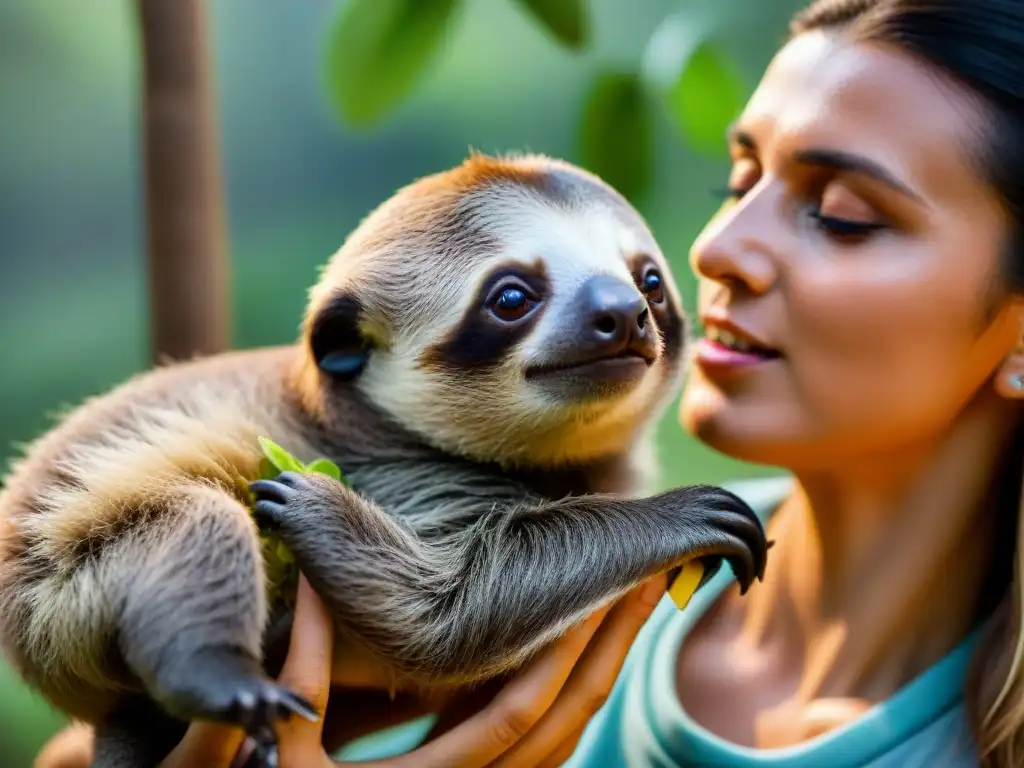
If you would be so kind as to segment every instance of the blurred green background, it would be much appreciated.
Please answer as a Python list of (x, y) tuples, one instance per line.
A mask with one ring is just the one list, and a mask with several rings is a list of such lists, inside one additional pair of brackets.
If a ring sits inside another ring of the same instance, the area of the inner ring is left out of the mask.
[[(360, 218), (401, 184), (461, 162), (470, 146), (483, 151), (534, 150), (580, 162), (595, 157), (631, 185), (636, 176), (638, 123), (630, 113), (609, 119), (581, 139), (591, 87), (605, 71), (642, 73), (644, 85), (669, 94), (681, 82), (675, 68), (697, 40), (713, 40), (736, 76), (740, 100), (748, 95), (785, 34), (786, 20), (803, 3), (796, 0), (587, 0), (588, 43), (581, 52), (561, 44), (516, 0), (462, 0), (443, 41), (409, 93), (370, 126), (353, 128), (334, 107), (324, 66), (329, 33), (346, 0), (209, 0), (210, 47), (217, 79), (233, 276), (232, 297), (235, 347), (289, 342), (296, 334), (307, 290), (321, 265)], [(0, 0), (0, 452), (5, 458), (48, 426), (54, 412), (102, 390), (147, 367), (148, 349), (144, 238), (137, 120), (139, 71), (134, 6), (126, 0)], [(710, 192), (726, 183), (727, 161), (716, 137), (727, 89), (709, 77), (689, 84), (681, 101), (655, 100), (644, 129), (651, 138), (649, 183), (634, 198), (659, 239), (692, 306), (694, 285), (687, 264), (688, 247), (719, 202)], [(0, 767), (24, 767), (62, 721), (0, 665)], [(771, 472), (730, 461), (699, 446), (679, 429), (673, 409), (660, 429), (665, 485)], [(689, 121), (690, 133), (680, 129), (679, 115)]]

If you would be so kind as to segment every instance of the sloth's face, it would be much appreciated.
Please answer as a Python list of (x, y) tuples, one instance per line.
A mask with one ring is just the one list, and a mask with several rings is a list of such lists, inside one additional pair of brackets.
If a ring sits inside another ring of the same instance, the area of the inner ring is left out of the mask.
[(662, 356), (678, 353), (680, 327), (669, 294), (675, 289), (658, 255), (644, 250), (621, 253), (614, 242), (550, 242), (515, 248), (481, 267), (452, 317), (439, 318), (438, 329), (417, 357), (423, 372), (437, 375), (439, 385), (450, 380), (481, 395), (497, 388), (507, 395), (515, 394), (520, 418), (530, 420), (604, 414), (632, 398), (645, 400), (660, 377)]
[[(338, 357), (338, 371), (358, 360), (358, 387), (366, 397), (407, 427), (443, 449), (484, 460), (548, 465), (590, 459), (627, 449), (675, 395), (681, 372), (685, 324), (676, 284), (659, 247), (638, 213), (614, 192), (565, 168), (546, 172), (535, 188), (515, 182), (465, 194), (446, 212), (391, 203), (366, 230), (401, 223), (403, 230), (384, 239), (378, 231), (348, 246), (354, 255), (336, 265), (326, 284), (348, 286), (320, 292), (333, 297), (320, 316), (358, 312), (362, 336), (375, 339), (364, 351)], [(330, 322), (314, 323), (313, 348), (322, 370), (330, 368), (331, 350), (340, 347)], [(408, 236), (413, 221), (419, 236)]]
[(672, 394), (681, 359), (684, 325), (673, 275), (650, 234), (613, 207), (596, 205), (569, 211), (520, 200), (518, 206), (506, 204), (485, 257), (463, 264), (460, 272), (419, 276), (421, 297), (408, 300), (407, 312), (416, 305), (417, 323), (407, 322), (387, 353), (374, 356), (363, 375), (363, 390), (385, 409), (445, 447), (486, 459), (555, 461), (578, 460), (625, 448), (636, 438), (637, 432)]

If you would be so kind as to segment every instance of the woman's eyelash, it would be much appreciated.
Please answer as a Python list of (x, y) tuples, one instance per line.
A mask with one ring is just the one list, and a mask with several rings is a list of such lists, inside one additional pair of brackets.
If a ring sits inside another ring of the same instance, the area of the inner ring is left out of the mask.
[[(816, 226), (836, 238), (863, 238), (872, 233), (886, 228), (886, 224), (876, 221), (852, 221), (848, 219), (840, 219), (833, 216), (823, 216), (820, 211), (814, 211), (809, 214), (814, 221)], [(732, 186), (720, 186), (712, 189), (712, 195), (722, 200), (737, 200), (745, 195), (745, 190)]]
[(885, 228), (884, 224), (876, 222), (870, 222), (854, 221), (825, 216), (816, 211), (809, 214), (811, 218), (815, 220), (817, 226), (831, 235), (842, 237), (861, 237)]
[[(886, 228), (885, 224), (877, 222), (871, 222), (855, 221), (826, 216), (817, 211), (813, 211), (809, 215), (814, 221), (816, 226), (832, 237), (853, 239), (865, 237), (875, 232)], [(739, 199), (745, 194), (745, 190), (733, 187), (728, 186), (712, 189), (712, 194), (718, 199)]]
[(740, 198), (744, 194), (744, 190), (730, 187), (725, 187), (723, 188), (714, 188), (710, 191), (714, 197), (721, 199)]

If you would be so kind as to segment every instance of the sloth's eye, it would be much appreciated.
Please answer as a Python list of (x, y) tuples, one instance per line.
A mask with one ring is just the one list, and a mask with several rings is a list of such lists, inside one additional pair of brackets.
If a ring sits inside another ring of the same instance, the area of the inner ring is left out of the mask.
[(643, 278), (642, 290), (646, 294), (649, 301), (653, 303), (661, 303), (664, 299), (661, 276), (654, 270), (649, 270)]
[(500, 319), (510, 321), (519, 319), (529, 312), (531, 303), (525, 292), (517, 287), (507, 287), (499, 292), (491, 304), (492, 310)]

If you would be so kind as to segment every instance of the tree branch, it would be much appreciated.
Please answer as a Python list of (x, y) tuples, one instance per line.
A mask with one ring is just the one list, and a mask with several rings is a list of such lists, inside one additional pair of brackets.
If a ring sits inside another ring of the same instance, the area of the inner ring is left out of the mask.
[(230, 346), (227, 240), (218, 141), (216, 109), (207, 52), (207, 31), (202, 0), (136, 0), (140, 23), (143, 70), (142, 109), (142, 148), (145, 176), (151, 330), (151, 355), (153, 363), (221, 352)]

